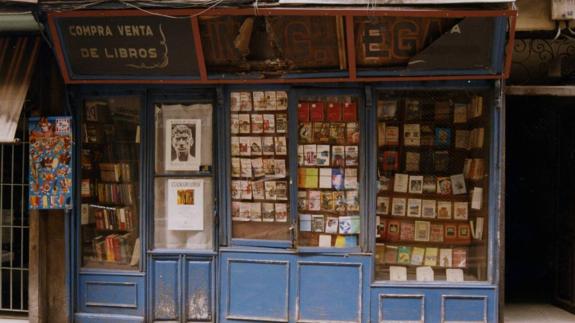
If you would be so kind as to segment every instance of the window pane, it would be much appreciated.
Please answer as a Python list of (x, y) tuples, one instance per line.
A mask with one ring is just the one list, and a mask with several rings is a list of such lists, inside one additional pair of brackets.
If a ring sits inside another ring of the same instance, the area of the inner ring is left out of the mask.
[(287, 105), (288, 101), (287, 93), (283, 91), (256, 91), (252, 92), (232, 92), (230, 99), (231, 121), (231, 182), (232, 238), (271, 240), (290, 240), (289, 201), (288, 123)]
[(489, 163), (489, 115), (484, 96), (467, 92), (422, 92), (381, 92), (377, 100), (378, 190), (376, 201), (377, 224), (376, 239), (376, 277), (383, 280), (456, 281), (487, 280), (488, 167)]
[(213, 128), (212, 104), (208, 103), (200, 104), (157, 104), (155, 110), (156, 138), (156, 156), (155, 163), (156, 167), (154, 189), (154, 248), (160, 248), (212, 249), (213, 233), (214, 189), (212, 168), (213, 144), (212, 140)]
[(358, 115), (358, 98), (347, 96), (330, 97), (302, 98), (298, 104), (298, 121), (299, 125), (298, 144), (298, 197), (299, 231), (298, 246), (341, 247), (357, 247), (360, 230), (359, 167), (359, 155), (360, 131)]
[(140, 147), (139, 130), (141, 102), (138, 96), (127, 96), (125, 97), (104, 97), (85, 101), (82, 123), (81, 170), (81, 246), (83, 266), (94, 268), (117, 269), (137, 269), (140, 261), (139, 234), (140, 217), (139, 206), (139, 151)]

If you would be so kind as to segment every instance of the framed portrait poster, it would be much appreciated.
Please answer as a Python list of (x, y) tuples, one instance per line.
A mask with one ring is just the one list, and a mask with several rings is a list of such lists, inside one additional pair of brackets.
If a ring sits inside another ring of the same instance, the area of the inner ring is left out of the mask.
[(195, 171), (199, 170), (201, 158), (201, 119), (167, 119), (165, 127), (165, 167), (166, 171)]
[(168, 179), (166, 183), (167, 187), (166, 191), (168, 204), (166, 206), (168, 230), (187, 231), (200, 230), (204, 229), (203, 191), (204, 189), (203, 180), (199, 179)]

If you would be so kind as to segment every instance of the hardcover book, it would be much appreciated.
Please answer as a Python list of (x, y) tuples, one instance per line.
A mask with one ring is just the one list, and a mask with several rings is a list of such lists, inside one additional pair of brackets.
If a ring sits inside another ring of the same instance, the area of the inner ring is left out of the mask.
[(306, 123), (310, 121), (310, 106), (309, 102), (302, 102), (298, 103), (298, 122), (303, 123), (301, 122), (306, 122)]
[(412, 198), (408, 199), (407, 214), (408, 217), (421, 217), (421, 210), (422, 200), (420, 199), (410, 199)]
[(452, 202), (450, 201), (437, 201), (437, 210), (438, 208), (437, 214), (437, 218), (440, 219), (451, 219), (452, 217)]
[(426, 221), (415, 221), (415, 235), (414, 240), (416, 241), (420, 241), (425, 242), (430, 241), (430, 222)]
[(399, 246), (398, 251), (398, 264), (403, 264), (407, 265), (410, 264), (411, 251), (411, 247), (407, 246)]
[(431, 224), (430, 229), (430, 241), (433, 242), (443, 242), (444, 240), (444, 228), (443, 224)]
[(352, 102), (345, 102), (343, 106), (343, 113), (342, 120), (345, 121), (357, 121), (357, 107), (356, 103)]
[(435, 266), (437, 265), (438, 249), (439, 248), (426, 248), (424, 261), (424, 265), (427, 266)]
[(425, 252), (425, 248), (418, 247), (414, 247), (412, 251), (411, 259), (410, 264), (415, 266), (419, 266), (423, 264)]
[(392, 215), (395, 216), (405, 216), (406, 214), (406, 199), (404, 198), (393, 198), (392, 201)]
[(455, 103), (454, 106), (454, 114), (453, 123), (458, 124), (462, 123), (466, 123), (468, 119), (467, 116), (468, 109), (468, 105), (464, 103)]
[(310, 103), (310, 121), (314, 122), (317, 121), (324, 121), (324, 106), (323, 102), (314, 102)]
[(442, 248), (439, 251), (439, 266), (444, 267), (452, 267), (452, 249)]
[(400, 240), (403, 241), (414, 241), (415, 230), (414, 225), (412, 222), (407, 221), (403, 221), (400, 225)]
[(263, 114), (263, 132), (266, 133), (275, 133), (275, 115), (271, 114)]
[(341, 121), (342, 115), (342, 109), (341, 104), (336, 102), (331, 102), (333, 103), (328, 103), (327, 108), (327, 120), (331, 122), (337, 122)]
[(396, 242), (400, 240), (400, 221), (398, 220), (389, 220), (388, 224), (387, 237), (388, 241), (392, 242)]
[(408, 187), (409, 175), (405, 174), (396, 173), (394, 177), (394, 192), (407, 193), (408, 189)]
[(435, 218), (436, 216), (436, 201), (434, 200), (428, 200), (424, 199), (423, 201), (422, 199), (422, 217), (427, 218)]
[(435, 146), (440, 147), (450, 147), (451, 143), (451, 129), (449, 128), (442, 128), (438, 127), (436, 128), (435, 129)]

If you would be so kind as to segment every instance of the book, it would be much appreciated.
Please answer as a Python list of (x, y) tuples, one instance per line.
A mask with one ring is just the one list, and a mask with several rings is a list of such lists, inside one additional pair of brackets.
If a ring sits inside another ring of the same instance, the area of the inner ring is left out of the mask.
[(331, 169), (332, 173), (332, 177), (331, 175), (332, 181), (332, 185), (333, 189), (338, 190), (342, 190), (345, 188), (344, 183), (345, 185), (344, 178), (344, 174), (343, 169), (339, 168), (333, 168)]
[(462, 243), (469, 243), (471, 240), (471, 234), (470, 227), (469, 223), (461, 223), (463, 224), (458, 224), (457, 229), (457, 240)]
[(444, 241), (447, 242), (453, 243), (458, 241), (457, 236), (457, 225), (452, 223), (450, 223), (444, 225)]
[(441, 195), (451, 195), (452, 193), (452, 188), (451, 177), (447, 177), (439, 176), (440, 177), (436, 177), (437, 183), (437, 193)]
[(247, 178), (251, 178), (253, 176), (252, 167), (252, 160), (248, 158), (242, 158), (240, 159), (241, 173), (241, 177)]
[(313, 124), (308, 122), (302, 122), (304, 123), (299, 123), (299, 127), (298, 134), (300, 143), (309, 143), (313, 142)]
[(262, 154), (262, 144), (261, 137), (246, 137), (249, 138), (249, 145), (250, 145), (249, 149), (251, 157), (252, 156), (261, 156)]
[(463, 282), (464, 280), (464, 275), (463, 270), (459, 269), (449, 268), (447, 269), (446, 270), (446, 281), (451, 282)]
[(315, 121), (324, 121), (325, 116), (324, 115), (324, 106), (323, 102), (313, 102), (309, 104), (309, 115), (310, 121), (314, 122)]
[(275, 159), (264, 158), (263, 160), (262, 158), (262, 166), (263, 164), (264, 174), (267, 176), (274, 176), (276, 173), (275, 167), (276, 165)]
[(379, 214), (388, 215), (390, 207), (389, 209), (390, 198), (385, 196), (377, 196), (376, 203), (376, 213)]
[(482, 149), (484, 144), (484, 140), (485, 134), (484, 128), (475, 128), (470, 131), (469, 138), (469, 149)]
[(307, 209), (311, 211), (320, 211), (321, 209), (321, 195), (320, 191), (319, 191), (311, 190), (313, 191), (308, 191), (308, 205)]
[(81, 180), (81, 186), (80, 190), (81, 194), (81, 197), (91, 197), (92, 195), (93, 187), (90, 179), (88, 178), (84, 178), (82, 179)]
[(453, 267), (464, 268), (468, 267), (467, 266), (467, 250), (464, 248), (455, 248), (453, 249), (452, 258), (452, 263)]
[[(263, 114), (262, 117), (262, 129), (263, 133), (275, 133), (275, 115), (271, 114)], [(252, 127), (253, 125), (253, 116), (252, 114)], [(253, 133), (253, 128), (252, 131)]]
[(345, 167), (345, 146), (332, 146), (332, 154), (331, 159), (332, 157), (331, 165), (334, 167)]
[(311, 232), (312, 230), (312, 215), (310, 214), (300, 214), (299, 217), (299, 228), (300, 232)]
[(387, 228), (387, 240), (391, 242), (396, 242), (400, 240), (400, 221), (398, 220), (389, 220)]
[(332, 192), (321, 191), (320, 194), (320, 209), (323, 211), (334, 211), (335, 209), (335, 199), (334, 201)]
[(335, 203), (335, 211), (338, 212), (345, 212), (347, 203), (345, 195), (343, 191), (334, 191), (336, 192), (332, 192)]
[(263, 133), (264, 128), (263, 115), (259, 114), (251, 114), (251, 133), (255, 134), (259, 134)]
[(450, 201), (437, 201), (437, 218), (440, 219), (451, 219), (452, 217), (452, 202)]
[(472, 191), (471, 205), (471, 209), (478, 210), (482, 209), (483, 193), (483, 188), (479, 187), (475, 187)]
[(239, 124), (239, 133), (242, 134), (249, 134), (251, 131), (251, 121), (250, 114), (238, 114)]
[(440, 147), (450, 147), (451, 143), (451, 129), (449, 128), (437, 127), (435, 129), (435, 143), (434, 141), (435, 146)]
[(326, 218), (326, 222), (325, 233), (335, 234), (338, 233), (339, 223), (339, 218), (337, 217), (333, 217), (329, 216)]
[(238, 92), (231, 92), (230, 95), (230, 109), (233, 113), (234, 112), (240, 111), (240, 93)]
[(297, 205), (298, 210), (307, 210), (308, 202), (307, 195), (308, 197), (307, 191), (298, 191), (297, 194)]
[(468, 218), (468, 202), (453, 202), (453, 207), (454, 211), (453, 214), (453, 218), (456, 220), (467, 220)]
[(386, 133), (385, 128), (386, 130), (386, 124), (382, 122), (379, 122), (377, 125), (377, 143), (378, 147), (380, 147), (385, 146), (386, 142)]
[(422, 217), (427, 218), (435, 218), (436, 216), (436, 202), (435, 200), (431, 200), (423, 199), (422, 202)]
[(404, 124), (404, 145), (407, 146), (420, 146), (420, 125), (418, 124)]
[(398, 249), (398, 254), (397, 263), (400, 264), (404, 264), (408, 265), (410, 264), (411, 252), (411, 247), (407, 246), (399, 246)]
[(405, 171), (408, 172), (419, 172), (420, 170), (420, 153), (418, 152), (414, 152), (408, 151), (404, 154), (406, 155), (405, 162)]
[(340, 216), (338, 222), (339, 220), (339, 233), (342, 234), (358, 234), (360, 231), (360, 220), (359, 216)]
[(231, 138), (231, 144), (230, 151), (232, 156), (239, 156), (240, 154), (240, 150), (239, 137), (233, 136)]
[(378, 100), (377, 103), (377, 118), (381, 120), (392, 120), (396, 119), (397, 115), (398, 107), (398, 101), (396, 100)]
[(424, 266), (420, 267), (416, 267), (416, 281), (421, 282), (425, 282), (434, 281), (434, 272), (432, 268), (428, 266)]
[(434, 130), (432, 126), (423, 124), (421, 125), (420, 126), (420, 145), (423, 146), (430, 146), (434, 145)]
[(471, 102), (469, 106), (468, 117), (470, 119), (477, 118), (482, 116), (483, 108), (483, 97), (479, 96), (476, 96), (472, 97)]
[(346, 204), (347, 211), (359, 211), (359, 206), (360, 208), (359, 201), (359, 195), (357, 190), (352, 190), (344, 192), (346, 193), (346, 197), (347, 205)]
[(276, 109), (277, 103), (276, 92), (274, 91), (265, 91), (265, 109), (269, 111), (275, 111)]
[(303, 166), (304, 164), (304, 158), (305, 160), (304, 151), (304, 145), (298, 145), (297, 150), (297, 162), (298, 166)]
[(423, 176), (419, 175), (415, 176), (414, 174), (413, 176), (409, 176), (409, 193), (416, 194), (422, 194), (423, 192)]
[(346, 168), (344, 172), (344, 186), (346, 190), (357, 190), (359, 185), (358, 180), (358, 169), (356, 168)]
[(321, 247), (331, 247), (332, 236), (331, 235), (327, 235), (321, 234), (320, 236), (319, 234), (319, 239), (318, 246)]
[(423, 176), (423, 182), (422, 189), (423, 193), (428, 194), (437, 192), (437, 182), (435, 176), (429, 175), (425, 175), (427, 176)]
[(278, 155), (287, 155), (287, 144), (286, 137), (275, 137), (275, 154)]
[(231, 206), (232, 221), (239, 221), (243, 220), (240, 218), (240, 206), (241, 202), (232, 201)]
[(452, 267), (452, 249), (445, 248), (441, 248), (439, 251), (439, 266), (444, 267)]
[(251, 147), (250, 145), (251, 141), (251, 137), (239, 137), (239, 155), (242, 156), (251, 156)]
[(308, 102), (301, 102), (299, 103), (298, 104), (298, 122), (309, 122), (310, 120), (310, 103)]
[(288, 218), (288, 210), (287, 203), (275, 203), (275, 217), (276, 222), (287, 222)]
[(288, 125), (288, 119), (287, 114), (281, 113), (279, 113), (275, 115), (275, 128), (277, 133), (287, 133)]
[(274, 176), (277, 178), (283, 178), (287, 176), (286, 160), (282, 159), (274, 159)]
[(248, 221), (250, 220), (250, 216), (251, 204), (252, 203), (242, 202), (240, 204), (240, 211), (239, 220), (242, 221)]
[[(329, 145), (317, 145), (316, 148), (316, 164), (319, 166), (329, 166), (330, 164), (330, 154), (331, 146)], [(305, 152), (305, 145), (304, 147), (304, 154)]]
[(425, 248), (418, 247), (414, 247), (412, 251), (410, 263), (412, 265), (419, 266), (423, 264), (425, 252)]
[[(251, 160), (251, 164), (253, 172), (253, 177), (255, 177), (256, 178), (265, 176), (265, 173), (263, 167), (263, 162), (262, 158), (255, 158)], [(277, 171), (277, 166), (276, 169)]]
[(304, 145), (304, 165), (307, 166), (315, 166), (317, 163), (317, 145), (313, 144), (309, 145)]
[(264, 183), (265, 193), (265, 199), (268, 200), (276, 200), (277, 197), (276, 192), (276, 182), (274, 181), (267, 181)]
[(324, 188), (331, 189), (332, 187), (332, 169), (330, 168), (320, 168), (319, 171), (319, 188)]
[(239, 116), (236, 114), (231, 114), (230, 117), (230, 133), (233, 134), (239, 134), (240, 125)]
[(458, 175), (454, 175), (450, 176), (452, 188), (452, 194), (455, 195), (466, 194), (467, 192), (464, 175), (462, 174), (456, 174)]
[(392, 246), (386, 245), (385, 247), (384, 258), (384, 262), (388, 264), (393, 264), (397, 263), (398, 246)]
[(333, 122), (337, 122), (341, 121), (342, 115), (342, 108), (340, 103), (334, 102), (332, 102), (327, 104), (327, 121)]
[(262, 111), (266, 110), (266, 97), (264, 92), (262, 91), (253, 91), (252, 94), (253, 103), (253, 107), (254, 111)]
[(455, 148), (458, 149), (469, 149), (470, 147), (470, 131), (466, 130), (456, 130), (455, 133)]
[(440, 122), (445, 121), (450, 121), (451, 119), (451, 107), (449, 102), (447, 101), (436, 101), (435, 104), (435, 120)]
[(322, 215), (313, 214), (311, 220), (311, 226), (312, 232), (324, 232), (325, 222), (324, 216)]
[(234, 177), (240, 177), (241, 175), (241, 167), (240, 158), (232, 157), (231, 160), (231, 176)]
[(417, 241), (421, 241), (425, 242), (430, 241), (430, 222), (426, 221), (415, 221), (414, 226), (415, 224), (415, 233), (414, 240)]
[(444, 228), (443, 224), (431, 224), (430, 229), (430, 237), (429, 241), (432, 242), (443, 242), (444, 240)]
[(396, 151), (391, 151), (387, 150), (389, 151), (384, 151), (381, 160), (380, 164), (382, 165), (382, 169), (384, 172), (387, 171), (397, 171), (399, 168), (399, 153)]
[(407, 279), (407, 269), (406, 267), (398, 266), (390, 266), (390, 281), (406, 281)]
[(349, 146), (345, 146), (345, 165), (348, 166), (358, 166), (359, 162), (359, 155), (358, 146), (354, 145), (347, 145)]
[(284, 111), (288, 109), (288, 95), (286, 91), (276, 91), (276, 110), (279, 111)]
[(395, 216), (405, 216), (406, 214), (406, 199), (404, 198), (392, 198), (392, 215)]
[(438, 249), (439, 248), (429, 247), (425, 249), (424, 265), (427, 266), (437, 266)]
[(462, 123), (466, 123), (468, 120), (467, 114), (468, 110), (468, 105), (464, 103), (454, 103), (454, 108), (453, 123), (458, 124)]
[(387, 220), (379, 217), (376, 217), (376, 233), (375, 235), (377, 240), (381, 239), (384, 240), (386, 239), (387, 227)]
[(343, 104), (343, 109), (342, 120), (345, 121), (357, 121), (357, 106), (355, 102), (347, 102)]
[(403, 241), (414, 241), (415, 230), (414, 225), (412, 222), (406, 221), (402, 221), (400, 225), (400, 240)]
[(409, 175), (405, 174), (396, 173), (394, 176), (394, 192), (407, 193), (408, 189)]
[(409, 200), (408, 198), (407, 211), (407, 216), (410, 217), (421, 217), (421, 210), (422, 200), (420, 199), (414, 199), (410, 198)]
[(355, 145), (359, 144), (360, 140), (360, 135), (359, 124), (355, 122), (350, 122), (346, 124), (346, 138), (347, 144), (355, 144)]
[(405, 121), (417, 121), (421, 119), (422, 113), (420, 104), (419, 100), (413, 99), (406, 99), (405, 104)]
[(262, 220), (261, 207), (261, 203), (257, 202), (253, 203), (251, 203), (250, 212), (250, 221), (257, 222), (261, 222)]
[(399, 127), (395, 126), (386, 126), (385, 131), (385, 145), (389, 146), (392, 145), (398, 145), (399, 143)]
[(265, 186), (263, 181), (255, 181), (253, 182), (252, 183), (252, 193), (253, 199), (258, 200), (264, 200), (265, 198)]
[(345, 144), (346, 138), (346, 124), (344, 123), (332, 123), (330, 124), (329, 125), (329, 142), (341, 145), (341, 144)]
[(287, 181), (276, 181), (276, 199), (279, 200), (287, 200), (288, 198), (288, 185)]

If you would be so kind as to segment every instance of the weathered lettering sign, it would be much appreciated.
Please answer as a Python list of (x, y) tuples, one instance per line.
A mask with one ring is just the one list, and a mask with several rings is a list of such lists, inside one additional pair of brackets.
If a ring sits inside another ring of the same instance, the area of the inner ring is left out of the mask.
[(193, 77), (198, 75), (198, 69), (195, 49), (193, 41), (191, 21), (184, 19), (179, 20), (153, 16), (134, 16), (132, 17), (80, 17), (58, 18), (57, 23), (64, 51), (72, 77), (79, 76), (112, 77), (116, 76), (129, 78), (136, 77), (140, 78), (165, 76), (184, 77)]

